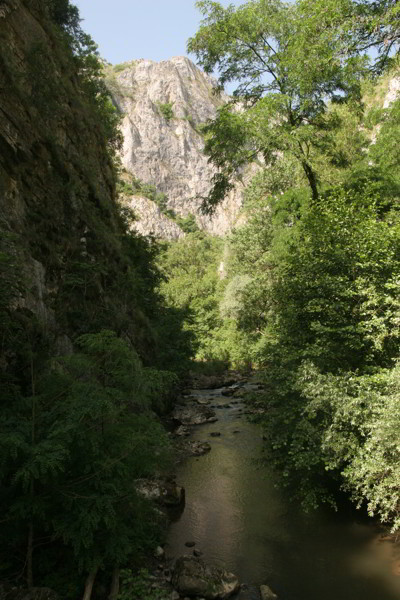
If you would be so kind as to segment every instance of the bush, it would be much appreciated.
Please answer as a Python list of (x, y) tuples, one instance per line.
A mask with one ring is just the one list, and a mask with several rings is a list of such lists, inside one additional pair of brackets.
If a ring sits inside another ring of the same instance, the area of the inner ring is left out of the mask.
[(160, 102), (156, 104), (159, 111), (159, 113), (168, 121), (176, 117), (175, 116), (173, 110), (173, 103), (160, 103)]

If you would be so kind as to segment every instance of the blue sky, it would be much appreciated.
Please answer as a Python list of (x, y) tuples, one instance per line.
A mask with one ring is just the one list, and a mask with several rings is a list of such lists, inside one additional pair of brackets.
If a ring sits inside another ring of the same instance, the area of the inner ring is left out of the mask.
[[(98, 45), (101, 56), (113, 64), (141, 58), (151, 59), (156, 61), (165, 60), (178, 55), (187, 55), (186, 48), (187, 39), (196, 33), (202, 16), (195, 6), (195, 0), (112, 0), (72, 0), (78, 6), (83, 21), (82, 26), (85, 31), (90, 34)], [(244, 4), (246, 0), (219, 0), (223, 6)], [(194, 60), (193, 56), (189, 57)]]

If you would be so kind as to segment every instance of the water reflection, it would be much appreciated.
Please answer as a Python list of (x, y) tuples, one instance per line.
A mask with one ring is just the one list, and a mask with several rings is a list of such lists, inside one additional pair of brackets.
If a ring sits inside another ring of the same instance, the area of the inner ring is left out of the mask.
[[(372, 524), (356, 525), (353, 518), (326, 511), (306, 515), (281, 492), (274, 488), (273, 473), (258, 470), (254, 462), (261, 450), (260, 431), (256, 426), (239, 417), (240, 404), (218, 411), (219, 422), (198, 427), (193, 431), (193, 439), (210, 441), (212, 451), (199, 459), (190, 458), (177, 470), (178, 481), (186, 487), (186, 506), (181, 518), (171, 525), (168, 540), (167, 553), (170, 557), (192, 552), (185, 547), (185, 541), (193, 540), (207, 562), (220, 566), (224, 566), (238, 575), (241, 581), (253, 584), (268, 583), (278, 594), (281, 600), (400, 600), (400, 555), (395, 544), (387, 540), (381, 540)], [(214, 404), (227, 404), (227, 400), (216, 393)], [(211, 431), (221, 431), (221, 437), (210, 437)]]

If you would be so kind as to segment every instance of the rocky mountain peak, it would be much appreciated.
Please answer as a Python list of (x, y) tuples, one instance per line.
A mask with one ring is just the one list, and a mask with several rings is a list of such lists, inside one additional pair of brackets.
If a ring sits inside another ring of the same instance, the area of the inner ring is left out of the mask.
[[(166, 206), (169, 212), (179, 217), (186, 217), (193, 214), (199, 227), (215, 234), (223, 234), (229, 231), (237, 219), (241, 202), (241, 189), (234, 190), (211, 218), (200, 213), (202, 198), (208, 194), (215, 171), (203, 153), (204, 141), (200, 126), (216, 116), (217, 108), (228, 100), (228, 96), (216, 93), (217, 82), (197, 67), (187, 57), (178, 56), (165, 61), (158, 62), (142, 59), (108, 68), (108, 84), (123, 115), (122, 130), (124, 141), (121, 157), (124, 169), (143, 183), (155, 186), (157, 192), (166, 195)], [(162, 236), (155, 218), (154, 206), (150, 212), (148, 203), (138, 202), (132, 199), (132, 205), (142, 222), (141, 229)], [(175, 238), (175, 229), (169, 233)]]

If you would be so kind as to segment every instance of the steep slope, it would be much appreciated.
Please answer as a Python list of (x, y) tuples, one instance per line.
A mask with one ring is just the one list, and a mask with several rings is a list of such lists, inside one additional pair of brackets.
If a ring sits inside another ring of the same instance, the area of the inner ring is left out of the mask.
[(184, 232), (175, 221), (164, 214), (162, 212), (155, 202), (145, 197), (138, 195), (133, 196), (125, 196), (123, 202), (133, 210), (135, 215), (138, 215), (139, 219), (133, 221), (131, 225), (132, 229), (145, 236), (150, 234), (155, 236), (156, 238), (170, 241), (178, 239), (184, 236)]
[[(151, 286), (151, 269), (138, 262), (135, 267), (123, 258), (125, 251), (124, 224), (116, 201), (115, 174), (110, 149), (117, 142), (109, 130), (111, 121), (107, 99), (102, 100), (92, 92), (95, 76), (86, 80), (77, 73), (76, 59), (66, 48), (62, 33), (49, 18), (46, 2), (31, 2), (20, 0), (6, 0), (2, 5), (0, 15), (0, 180), (1, 226), (4, 251), (13, 247), (13, 256), (23, 272), (19, 278), (25, 293), (18, 295), (18, 305), (38, 319), (61, 352), (71, 347), (68, 338), (97, 327), (96, 323), (119, 331), (124, 327), (125, 334), (146, 353), (153, 342), (148, 319), (140, 305), (145, 289), (140, 289), (146, 280)], [(128, 243), (137, 246), (136, 251), (146, 254), (145, 243), (133, 237)], [(125, 297), (129, 280), (136, 282)]]
[[(169, 452), (169, 441), (155, 414), (163, 411), (176, 395), (177, 369), (183, 368), (191, 345), (186, 333), (181, 337), (182, 314), (166, 307), (156, 289), (161, 277), (155, 263), (156, 245), (129, 230), (129, 215), (117, 201), (115, 161), (119, 138), (116, 113), (100, 74), (102, 67), (89, 37), (80, 29), (78, 10), (66, 0), (1, 0), (0, 5), (0, 503), (0, 598), (90, 598), (97, 572), (102, 570), (106, 581), (112, 579), (113, 598), (118, 594), (119, 566), (139, 564), (146, 552), (152, 552), (159, 532), (160, 519), (147, 501), (137, 495), (134, 481), (140, 478), (159, 476)], [(24, 584), (29, 590), (14, 590)]]
[[(228, 231), (236, 221), (241, 203), (241, 188), (234, 190), (211, 218), (200, 213), (201, 198), (208, 194), (215, 171), (203, 153), (204, 141), (201, 131), (201, 124), (215, 117), (217, 108), (227, 101), (228, 97), (215, 95), (216, 82), (200, 70), (188, 58), (180, 56), (159, 63), (142, 59), (108, 68), (108, 84), (123, 115), (122, 131), (124, 138), (122, 153), (122, 163), (127, 171), (146, 183), (154, 185), (158, 191), (168, 195), (167, 207), (178, 215), (183, 217), (194, 214), (200, 227), (212, 233), (223, 234)], [(157, 227), (148, 210), (135, 204), (136, 211), (148, 222), (145, 229), (149, 231)]]

